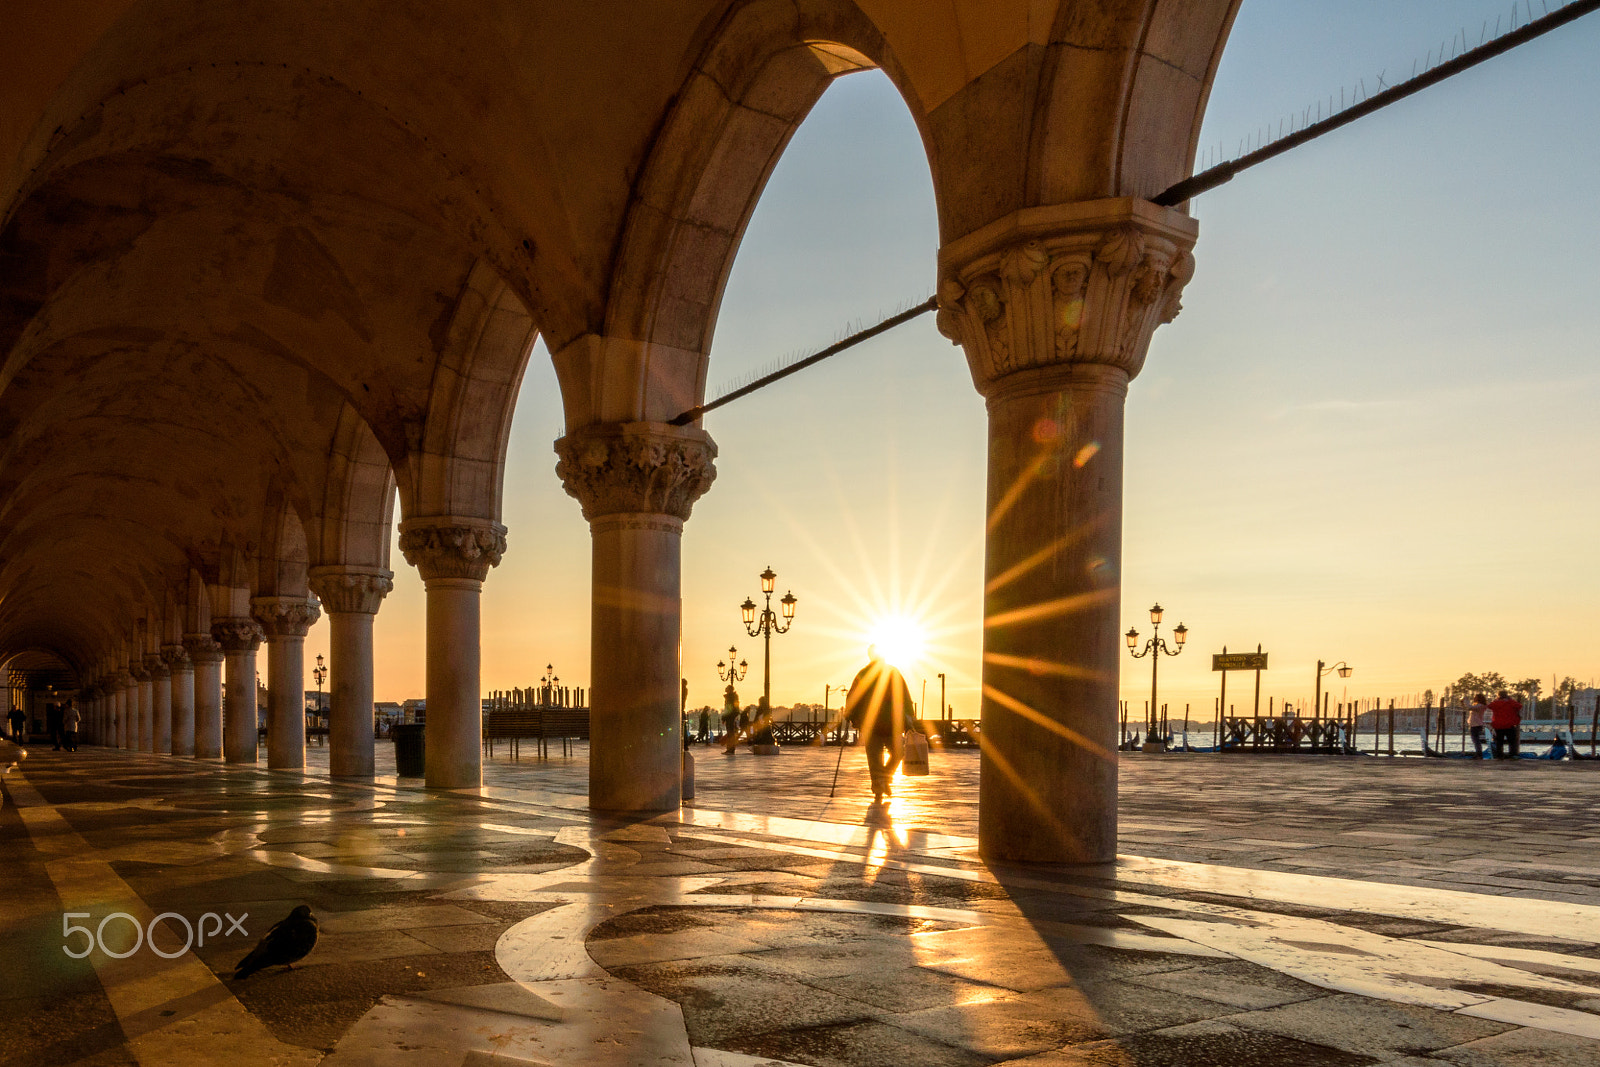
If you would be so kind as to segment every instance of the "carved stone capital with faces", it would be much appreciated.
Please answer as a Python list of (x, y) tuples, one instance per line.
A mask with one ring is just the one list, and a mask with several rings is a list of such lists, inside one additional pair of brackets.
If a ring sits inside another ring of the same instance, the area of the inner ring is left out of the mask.
[(196, 665), (219, 663), (224, 655), (220, 644), (208, 633), (188, 633), (183, 636), (183, 647), (191, 663)]
[(304, 637), (313, 623), (320, 617), (320, 609), (314, 600), (303, 596), (269, 596), (251, 598), (252, 614), (268, 638)]
[(175, 643), (161, 645), (160, 654), (163, 662), (171, 673), (192, 670), (192, 664), (189, 659), (182, 644)]
[(408, 519), (400, 525), (399, 545), (408, 563), (416, 567), (425, 581), (436, 579), (470, 579), (483, 582), (490, 567), (498, 565), (507, 547), (506, 529), (503, 525), (486, 520), (443, 516)]
[(392, 571), (360, 569), (339, 566), (313, 567), (309, 574), (309, 585), (328, 612), (341, 614), (350, 613), (377, 614), (384, 597), (394, 588)]
[(264, 637), (261, 626), (254, 618), (236, 617), (212, 620), (211, 635), (220, 646), (224, 653), (249, 652), (257, 649)]
[(669, 516), (681, 521), (688, 517), (695, 501), (708, 490), (716, 475), (717, 447), (705, 430), (642, 422), (595, 425), (571, 433), (554, 443), (558, 458), (556, 472), (568, 494), (579, 500), (585, 518), (592, 521), (608, 515), (645, 513)]
[(1025, 209), (946, 245), (940, 252), (938, 329), (965, 350), (977, 387), (984, 393), (1009, 374), (1054, 364), (1090, 363), (1117, 367), (1131, 377), (1140, 372), (1154, 328), (1179, 314), (1181, 291), (1193, 275), (1196, 225), (1187, 215), (1137, 199), (1114, 199)]
[(170, 672), (160, 653), (150, 653), (145, 655), (143, 663), (146, 674), (152, 680), (158, 680), (169, 676)]

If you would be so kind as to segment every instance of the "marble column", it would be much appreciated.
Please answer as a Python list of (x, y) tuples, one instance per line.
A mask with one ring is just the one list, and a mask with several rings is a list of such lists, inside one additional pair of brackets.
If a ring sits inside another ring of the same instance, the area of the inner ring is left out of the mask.
[(122, 671), (115, 676), (113, 699), (114, 731), (114, 746), (120, 749), (128, 749), (129, 728), (128, 724), (129, 706), (128, 694), (131, 687), (131, 676)]
[(328, 613), (330, 646), (329, 677), (330, 681), (329, 736), (330, 775), (334, 777), (371, 779), (375, 774), (374, 723), (373, 624), (382, 600), (393, 589), (392, 573), (383, 569), (346, 566), (312, 567), (309, 584)]
[(110, 745), (121, 750), (126, 747), (126, 733), (127, 729), (126, 718), (126, 695), (127, 681), (122, 671), (112, 673), (112, 724)]
[(222, 753), (227, 763), (254, 764), (258, 762), (258, 719), (256, 689), (256, 653), (263, 636), (260, 627), (253, 618), (238, 617), (213, 620), (211, 634), (221, 647), (224, 656), (225, 678), (222, 712)]
[(124, 676), (124, 747), (128, 752), (137, 751), (139, 736), (139, 713), (140, 709), (139, 692), (139, 683), (135, 674), (130, 670)]
[(269, 768), (303, 771), (305, 766), (306, 721), (305, 710), (304, 639), (310, 627), (321, 615), (317, 604), (306, 596), (274, 596), (251, 598), (252, 613), (266, 635), (267, 655), (268, 715), (267, 740)]
[(989, 438), (979, 839), (981, 853), (990, 860), (1057, 863), (1110, 862), (1116, 847), (1118, 677), (1123, 653), (1120, 612), (1123, 409), (1129, 380), (1140, 371), (1154, 328), (1176, 316), (1180, 291), (1193, 272), (1194, 222), (1187, 215), (1131, 198), (1024, 209), (941, 248), (938, 328), (963, 347), (989, 414)]
[(431, 789), (480, 789), (482, 734), (480, 670), (480, 601), (482, 584), (489, 568), (499, 562), (507, 544), (505, 527), (487, 520), (451, 517), (421, 517), (402, 522), (399, 543), (407, 561), (417, 568), (424, 580), (426, 593), (426, 784)]
[(161, 651), (162, 658), (170, 674), (170, 734), (167, 747), (163, 750), (173, 755), (190, 756), (194, 755), (194, 678), (193, 667), (181, 643), (163, 644)]
[(223, 654), (220, 644), (208, 633), (187, 633), (183, 639), (183, 647), (193, 666), (193, 754), (196, 758), (217, 759), (223, 755), (223, 698), (222, 675)]
[(132, 672), (136, 682), (136, 692), (137, 710), (135, 748), (142, 753), (149, 753), (154, 751), (153, 739), (154, 735), (153, 722), (153, 697), (152, 678), (149, 670), (141, 661)]
[(589, 806), (601, 810), (646, 812), (676, 810), (681, 803), (682, 748), (680, 706), (681, 538), (684, 519), (715, 477), (716, 446), (703, 430), (652, 423), (591, 425), (557, 441), (558, 473), (567, 492), (579, 501), (592, 530), (592, 567)]
[(151, 679), (152, 713), (152, 742), (151, 751), (158, 754), (168, 754), (171, 750), (171, 673), (162, 656), (157, 653), (145, 656), (145, 665)]

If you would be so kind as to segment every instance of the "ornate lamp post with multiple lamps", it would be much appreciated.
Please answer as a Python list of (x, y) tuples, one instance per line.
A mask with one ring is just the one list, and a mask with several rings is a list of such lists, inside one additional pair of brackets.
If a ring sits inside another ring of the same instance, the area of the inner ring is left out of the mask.
[(317, 707), (316, 714), (319, 721), (316, 725), (322, 725), (321, 721), (326, 715), (326, 710), (323, 703), (322, 690), (328, 674), (328, 670), (325, 664), (325, 657), (321, 654), (317, 654), (312, 674), (317, 686)]
[(552, 664), (547, 664), (546, 673), (541, 679), (541, 686), (545, 691), (545, 703), (549, 705), (555, 705), (558, 701), (559, 678), (554, 671)]
[(759, 707), (757, 724), (751, 740), (754, 751), (760, 751), (769, 746), (775, 751), (771, 730), (771, 709), (770, 696), (771, 666), (770, 643), (772, 635), (785, 633), (790, 629), (798, 600), (788, 591), (780, 601), (783, 622), (779, 624), (778, 615), (771, 607), (776, 575), (769, 566), (760, 576), (766, 605), (758, 610), (758, 606), (750, 597), (741, 605), (742, 619), (750, 637), (762, 637), (764, 642), (764, 668), (763, 691)]
[(1187, 637), (1187, 628), (1181, 623), (1171, 632), (1177, 649), (1171, 649), (1159, 635), (1159, 627), (1164, 613), (1158, 602), (1149, 610), (1154, 631), (1142, 650), (1138, 650), (1139, 632), (1131, 626), (1125, 637), (1132, 658), (1139, 659), (1149, 655), (1152, 659), (1152, 694), (1147, 716), (1147, 731), (1144, 747), (1146, 751), (1161, 751), (1162, 741), (1156, 736), (1155, 727), (1158, 710), (1157, 698), (1158, 690), (1158, 667), (1162, 655), (1175, 656), (1181, 654)]
[(720, 660), (716, 664), (719, 680), (729, 683), (741, 682), (748, 672), (748, 663), (742, 659), (734, 663), (737, 651), (735, 646), (729, 646), (727, 662)]

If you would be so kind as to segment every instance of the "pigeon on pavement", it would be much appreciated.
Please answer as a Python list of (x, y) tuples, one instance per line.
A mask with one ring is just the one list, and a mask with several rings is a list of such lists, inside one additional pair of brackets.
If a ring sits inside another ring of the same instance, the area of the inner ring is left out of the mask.
[(299, 905), (287, 917), (271, 928), (258, 944), (237, 966), (234, 976), (235, 980), (243, 979), (264, 968), (277, 965), (291, 966), (310, 952), (318, 940), (318, 925), (308, 905)]

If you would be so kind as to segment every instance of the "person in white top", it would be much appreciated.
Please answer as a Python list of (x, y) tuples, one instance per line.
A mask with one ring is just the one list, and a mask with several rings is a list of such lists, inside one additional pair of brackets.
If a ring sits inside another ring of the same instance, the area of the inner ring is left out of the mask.
[(1486, 694), (1475, 694), (1468, 711), (1467, 725), (1475, 750), (1475, 756), (1479, 759), (1483, 758), (1485, 738), (1485, 727), (1489, 711)]
[(62, 710), (61, 726), (63, 747), (69, 752), (75, 752), (77, 748), (79, 727), (82, 717), (74, 702), (68, 701)]

